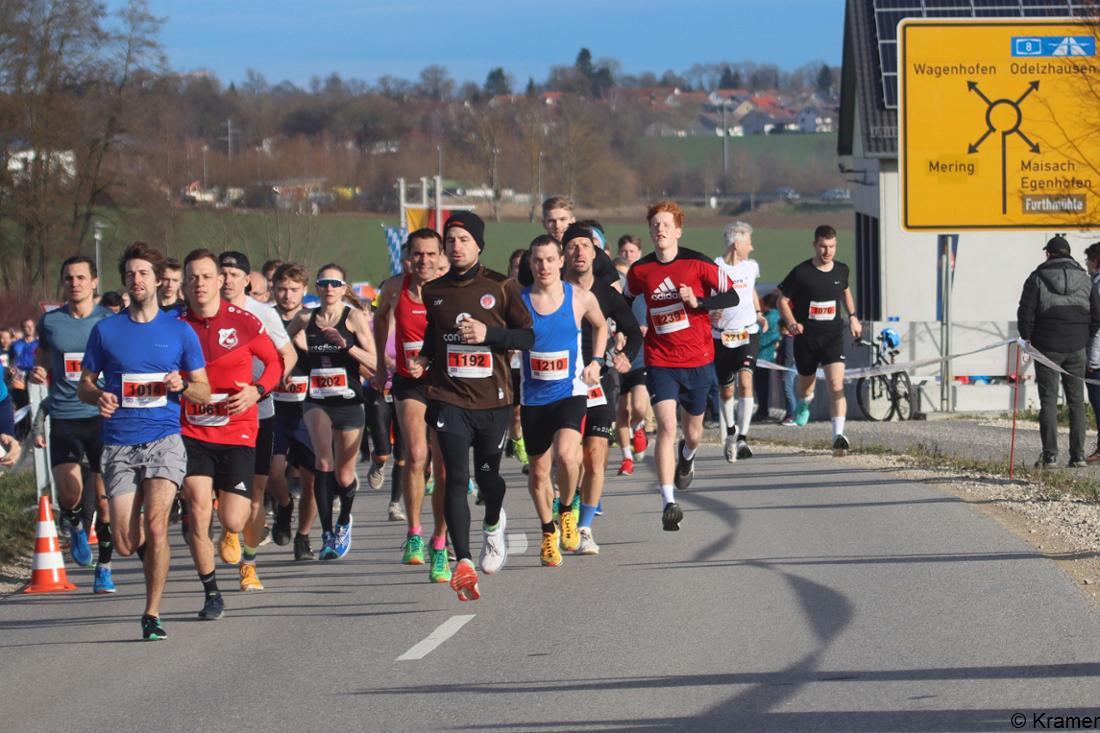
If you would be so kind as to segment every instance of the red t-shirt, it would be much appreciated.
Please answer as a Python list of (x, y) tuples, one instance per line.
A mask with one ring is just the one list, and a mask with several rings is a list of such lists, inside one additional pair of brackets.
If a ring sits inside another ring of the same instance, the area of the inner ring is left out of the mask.
[(258, 381), (270, 395), (282, 378), (282, 363), (274, 344), (257, 317), (222, 300), (218, 313), (208, 320), (186, 310), (181, 317), (197, 334), (206, 362), (206, 374), (211, 386), (212, 398), (208, 405), (200, 405), (181, 398), (182, 435), (217, 444), (255, 446), (258, 430), (258, 410), (255, 405), (241, 414), (229, 415), (226, 402), (229, 396), (240, 390), (236, 383), (253, 384), (253, 356), (263, 361), (264, 369)]
[(424, 304), (413, 301), (409, 294), (410, 275), (405, 275), (394, 311), (396, 362), (396, 374), (406, 378), (411, 378), (408, 368), (408, 362), (418, 356), (423, 346), (424, 335), (427, 327), (427, 309)]
[(698, 300), (729, 289), (729, 279), (711, 258), (680, 246), (676, 258), (664, 264), (652, 253), (634, 263), (628, 271), (625, 292), (629, 296), (646, 298), (648, 328), (644, 340), (645, 366), (693, 368), (710, 364), (714, 362), (714, 349), (709, 316), (705, 309), (688, 307), (679, 296), (680, 285), (690, 286)]

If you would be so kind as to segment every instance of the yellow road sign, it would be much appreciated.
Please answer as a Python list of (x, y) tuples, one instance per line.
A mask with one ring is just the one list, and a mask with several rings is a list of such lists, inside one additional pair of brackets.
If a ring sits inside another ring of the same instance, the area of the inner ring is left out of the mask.
[(899, 26), (899, 153), (902, 226), (908, 230), (1079, 229), (1100, 228), (1100, 59), (1095, 32), (1085, 22), (1069, 20), (908, 19)]

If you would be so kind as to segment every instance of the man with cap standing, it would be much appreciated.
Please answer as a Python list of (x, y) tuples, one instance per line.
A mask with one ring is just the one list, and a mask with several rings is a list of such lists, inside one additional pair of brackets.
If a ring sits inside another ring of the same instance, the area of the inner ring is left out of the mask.
[(1035, 467), (1053, 466), (1057, 460), (1057, 400), (1060, 375), (1070, 415), (1070, 467), (1085, 467), (1085, 429), (1084, 379), (1086, 366), (1085, 345), (1100, 327), (1100, 295), (1094, 290), (1088, 273), (1072, 258), (1069, 243), (1061, 236), (1054, 236), (1045, 246), (1047, 260), (1031, 273), (1024, 284), (1018, 308), (1017, 318), (1020, 337), (1065, 373), (1036, 359), (1035, 368), (1040, 400), (1040, 429), (1042, 453)]
[(452, 267), (447, 274), (422, 286), (422, 299), (428, 312), (421, 354), (415, 359), (415, 376), (430, 366), (427, 377), (428, 425), (434, 428), (433, 441), (442, 456), (446, 474), (445, 517), (457, 560), (450, 584), (462, 601), (474, 600), (481, 596), (469, 546), (470, 514), (467, 497), (467, 485), (470, 473), (469, 450), (473, 448), (476, 479), (484, 504), (484, 541), (480, 559), (481, 571), (492, 575), (503, 566), (506, 555), (504, 538), (506, 519), (502, 509), (505, 486), (499, 467), (511, 415), (512, 393), (508, 350), (530, 350), (534, 341), (532, 318), (523, 301), (516, 282), (479, 264), (479, 256), (485, 245), (483, 220), (469, 211), (453, 213), (444, 224), (445, 253)]

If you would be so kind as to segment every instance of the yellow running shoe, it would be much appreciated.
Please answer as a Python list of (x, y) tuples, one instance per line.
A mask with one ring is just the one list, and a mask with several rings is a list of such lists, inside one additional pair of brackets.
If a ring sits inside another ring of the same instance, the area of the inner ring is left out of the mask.
[(579, 545), (579, 537), (577, 523), (577, 519), (571, 511), (564, 511), (561, 515), (561, 526), (560, 530), (561, 540), (561, 549), (570, 552), (576, 551)]
[(255, 566), (250, 564), (241, 564), (239, 569), (240, 573), (240, 589), (242, 592), (261, 591), (265, 589), (257, 575)]
[(222, 561), (228, 564), (238, 564), (241, 559), (241, 547), (237, 533), (223, 531), (219, 541), (219, 553)]
[(543, 532), (543, 537), (540, 554), (541, 565), (553, 567), (559, 567), (562, 563), (562, 556), (558, 548), (559, 542), (559, 531), (552, 532), (554, 533)]

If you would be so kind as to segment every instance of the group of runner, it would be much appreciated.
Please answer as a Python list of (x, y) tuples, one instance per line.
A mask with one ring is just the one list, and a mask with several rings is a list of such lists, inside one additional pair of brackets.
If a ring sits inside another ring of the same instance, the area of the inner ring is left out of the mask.
[[(320, 560), (342, 559), (351, 550), (360, 448), (368, 421), (375, 439), (369, 482), (378, 489), (386, 456), (394, 456), (390, 517), (408, 523), (401, 562), (428, 567), (431, 582), (448, 582), (461, 601), (480, 598), (479, 574), (496, 574), (507, 562), (505, 484), (499, 467), (510, 436), (512, 453), (530, 463), (526, 483), (543, 531), (539, 560), (549, 567), (563, 564), (562, 552), (598, 555), (592, 524), (599, 513), (613, 425), (624, 454), (618, 473), (629, 475), (646, 450), (646, 402), (651, 402), (657, 425), (655, 456), (664, 530), (678, 531), (684, 516), (674, 493), (691, 485), (707, 398), (716, 381), (721, 385), (727, 460), (751, 456), (748, 439), (757, 333), (768, 325), (761, 317), (749, 226), (735, 223), (726, 229), (727, 252), (716, 260), (680, 246), (684, 214), (674, 202), (658, 202), (646, 212), (654, 251), (643, 258), (637, 241), (625, 236), (613, 261), (598, 221), (576, 222), (569, 199), (554, 196), (543, 204), (544, 234), (519, 253), (513, 278), (494, 272), (479, 262), (485, 243), (484, 222), (472, 212), (454, 212), (439, 234), (429, 228), (413, 231), (404, 245), (404, 273), (382, 284), (372, 317), (350, 293), (347, 273), (335, 262), (319, 267), (314, 282), (320, 303), (304, 308), (309, 279), (304, 267), (288, 262), (261, 276), (243, 253), (194, 250), (179, 264), (143, 242), (127, 248), (118, 267), (131, 303), (117, 316), (94, 302), (98, 275), (93, 259), (72, 256), (60, 268), (65, 305), (42, 316), (33, 382), (49, 383), (51, 462), (65, 529), (76, 564), (93, 566), (88, 536), (93, 521), (99, 540), (94, 592), (112, 593), (111, 555), (141, 555), (147, 580), (143, 638), (166, 638), (158, 613), (168, 568), (168, 521), (180, 493), (184, 531), (203, 592), (199, 619), (220, 619), (226, 607), (216, 579), (212, 519), (216, 512), (222, 531), (217, 546), (223, 562), (239, 565), (241, 591), (263, 590), (254, 562), (265, 530), (264, 495), (272, 496), (274, 542), (293, 545), (295, 559), (314, 559), (308, 535), (315, 515), (321, 522)], [(781, 285), (780, 309), (795, 342), (802, 397), (797, 419), (807, 420), (817, 367), (824, 366), (833, 399), (835, 444), (844, 444), (840, 302), (852, 313), (846, 266), (834, 262), (836, 232), (823, 226), (815, 234), (815, 257), (796, 267)], [(481, 556), (473, 563), (468, 488), (473, 485), (483, 509)], [(434, 526), (426, 543), (420, 523), (425, 495), (429, 495)], [(296, 531), (292, 531), (291, 472), (301, 487)], [(19, 450), (6, 433), (0, 394), (0, 447)], [(270, 306), (246, 294), (249, 289), (275, 299)]]

